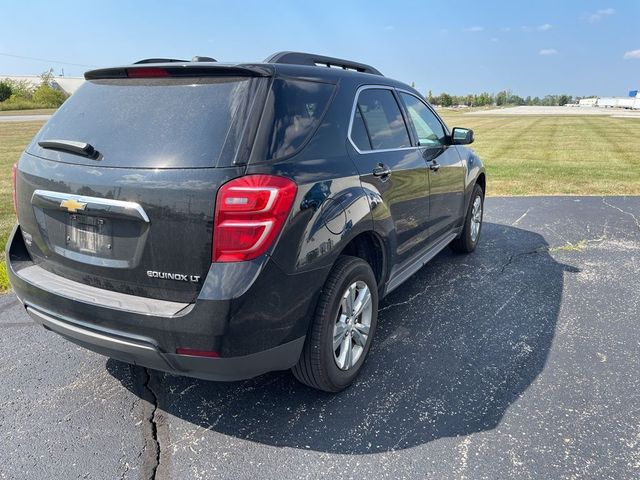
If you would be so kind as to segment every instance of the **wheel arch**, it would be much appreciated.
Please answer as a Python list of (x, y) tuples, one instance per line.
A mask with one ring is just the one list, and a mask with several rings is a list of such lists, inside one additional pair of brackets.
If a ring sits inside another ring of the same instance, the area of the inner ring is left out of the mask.
[(387, 278), (388, 262), (388, 253), (384, 242), (380, 236), (372, 230), (368, 230), (358, 234), (349, 241), (340, 252), (340, 255), (348, 255), (360, 258), (367, 262), (371, 267), (375, 276), (379, 291), (382, 291)]
[(486, 195), (486, 175), (484, 171), (482, 171), (478, 176), (475, 183), (481, 186), (482, 190)]

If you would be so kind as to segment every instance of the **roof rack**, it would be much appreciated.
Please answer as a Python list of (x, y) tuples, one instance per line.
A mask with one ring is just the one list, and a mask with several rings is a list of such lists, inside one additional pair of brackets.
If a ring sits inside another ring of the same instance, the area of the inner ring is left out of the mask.
[[(188, 63), (189, 60), (176, 59), (170, 58), (148, 58), (144, 59), (138, 61), (132, 64), (135, 64), (164, 63)], [(191, 60), (191, 62), (217, 62), (217, 60), (211, 57), (205, 56), (194, 56)]]
[(344, 70), (350, 70), (360, 72), (373, 74), (382, 76), (382, 73), (372, 66), (348, 60), (320, 55), (300, 52), (294, 52), (286, 51), (276, 53), (267, 58), (264, 63), (296, 64), (298, 65), (321, 66), (333, 68), (341, 68)]
[(143, 59), (133, 63), (134, 65), (138, 64), (159, 63), (165, 63), (184, 62), (188, 62), (185, 60), (166, 58), (146, 58), (148, 59)]
[(205, 56), (194, 56), (191, 61), (194, 62), (217, 62), (217, 60), (211, 57)]

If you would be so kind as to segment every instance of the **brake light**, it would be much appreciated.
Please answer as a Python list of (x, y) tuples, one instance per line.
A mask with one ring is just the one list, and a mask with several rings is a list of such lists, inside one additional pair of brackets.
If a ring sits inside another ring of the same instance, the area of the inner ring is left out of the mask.
[(157, 67), (137, 67), (137, 68), (126, 69), (127, 77), (132, 78), (149, 78), (166, 77), (170, 76), (169, 73), (166, 69)]
[(13, 190), (12, 194), (14, 211), (17, 216), (17, 192), (16, 188), (17, 184), (17, 163), (14, 163), (12, 167), (12, 182)]
[(220, 188), (217, 195), (214, 224), (212, 262), (231, 262), (251, 260), (263, 254), (272, 244), (279, 234), (290, 212), (297, 190), (295, 183), (288, 178), (266, 175), (248, 175), (230, 181)]

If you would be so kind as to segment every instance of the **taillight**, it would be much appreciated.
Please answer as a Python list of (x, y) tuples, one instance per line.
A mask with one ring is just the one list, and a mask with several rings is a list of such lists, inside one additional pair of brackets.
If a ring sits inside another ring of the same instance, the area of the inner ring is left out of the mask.
[(13, 201), (14, 211), (17, 215), (17, 193), (16, 189), (17, 181), (17, 163), (14, 163), (12, 169), (12, 174), (13, 196)]
[(169, 77), (170, 75), (166, 69), (157, 67), (138, 67), (134, 68), (126, 69), (127, 77), (132, 78), (146, 78)]
[(221, 187), (217, 195), (214, 225), (212, 261), (217, 262), (231, 262), (251, 260), (263, 254), (272, 244), (279, 234), (292, 206), (297, 190), (295, 183), (287, 178), (267, 175), (248, 175), (232, 180)]

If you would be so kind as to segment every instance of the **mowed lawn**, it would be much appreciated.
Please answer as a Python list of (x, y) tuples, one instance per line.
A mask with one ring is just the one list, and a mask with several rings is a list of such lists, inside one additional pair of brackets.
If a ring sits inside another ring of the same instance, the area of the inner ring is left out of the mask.
[(489, 195), (539, 195), (562, 194), (589, 195), (625, 195), (640, 194), (640, 118), (614, 118), (602, 116), (493, 116), (467, 115), (444, 110), (439, 112), (450, 127), (459, 126), (474, 129), (475, 141), (471, 146), (482, 158), (487, 170)]
[(12, 166), (18, 159), (21, 153), (32, 138), (42, 126), (43, 122), (0, 122), (0, 245), (2, 249), (0, 256), (0, 292), (8, 289), (8, 281), (5, 263), (5, 245), (15, 221), (15, 216), (12, 198)]
[[(628, 119), (594, 116), (493, 116), (465, 115), (456, 111), (440, 111), (442, 116), (450, 127), (461, 126), (474, 129), (476, 141), (472, 146), (485, 162), (488, 176), (488, 195), (540, 195), (563, 194), (588, 195), (640, 195), (640, 119)], [(0, 122), (0, 245), (2, 249), (0, 269), (0, 292), (8, 287), (4, 262), (4, 247), (15, 219), (12, 202), (11, 167), (25, 147), (41, 126), (42, 122)]]

